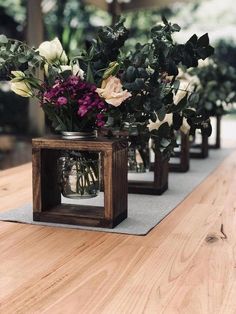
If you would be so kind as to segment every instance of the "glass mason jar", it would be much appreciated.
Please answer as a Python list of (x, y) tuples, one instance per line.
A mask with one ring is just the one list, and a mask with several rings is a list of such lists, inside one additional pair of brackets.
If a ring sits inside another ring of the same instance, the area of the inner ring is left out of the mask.
[[(62, 195), (67, 198), (80, 199), (85, 199), (92, 198), (97, 196), (100, 190), (100, 154), (96, 152), (78, 151), (66, 150), (63, 154), (58, 160), (58, 164), (59, 184)], [(94, 138), (93, 135), (87, 133), (87, 136), (83, 136), (82, 132), (64, 132), (63, 137), (67, 139), (80, 140), (78, 139)], [(76, 135), (75, 133), (81, 133)]]
[(150, 167), (150, 153), (149, 140), (148, 140), (144, 138), (140, 135), (135, 134), (130, 134), (128, 138), (129, 143), (128, 150), (128, 170), (129, 172), (142, 173), (149, 171)]
[(105, 127), (100, 131), (101, 135), (110, 137), (125, 138), (128, 140), (128, 172), (137, 173), (142, 173), (146, 172), (150, 170), (150, 147), (149, 142), (150, 144), (149, 138), (146, 134), (142, 134), (138, 133), (137, 129), (134, 125), (133, 129), (127, 122), (124, 129), (122, 130), (114, 128)]

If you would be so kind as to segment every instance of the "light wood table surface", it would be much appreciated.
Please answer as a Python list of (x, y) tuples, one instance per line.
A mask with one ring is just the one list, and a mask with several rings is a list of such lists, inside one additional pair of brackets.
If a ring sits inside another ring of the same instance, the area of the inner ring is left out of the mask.
[[(222, 314), (236, 314), (236, 150), (165, 219), (146, 236), (134, 236), (38, 226), (4, 222), (0, 222), (0, 313), (97, 313), (137, 313)], [(31, 202), (31, 163), (19, 167), (0, 172), (0, 211), (6, 210)]]

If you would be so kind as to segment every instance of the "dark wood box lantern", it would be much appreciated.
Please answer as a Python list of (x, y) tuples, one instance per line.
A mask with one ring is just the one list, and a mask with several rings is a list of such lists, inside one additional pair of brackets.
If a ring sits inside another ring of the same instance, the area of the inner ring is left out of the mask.
[(216, 119), (215, 124), (215, 131), (216, 129), (215, 138), (214, 144), (210, 144), (209, 147), (212, 149), (217, 149), (221, 148), (221, 122), (222, 116), (220, 115), (218, 115), (214, 118)]
[[(32, 141), (33, 146), (32, 150), (33, 156), (33, 220), (56, 223), (80, 225), (113, 228), (127, 217), (127, 194), (128, 190), (127, 181), (127, 141), (120, 139), (107, 139), (101, 138), (89, 140), (69, 140), (54, 136), (54, 137), (39, 138)], [(61, 152), (70, 150), (100, 152), (103, 162), (102, 173), (104, 189), (104, 206), (93, 206), (65, 204), (61, 203), (61, 193), (59, 185), (57, 182), (58, 177), (57, 164), (57, 160), (60, 156)]]
[(208, 136), (205, 134), (201, 134), (200, 137), (201, 141), (200, 144), (196, 144), (194, 138), (192, 142), (190, 140), (190, 158), (203, 159), (208, 157), (209, 155), (209, 149)]
[(189, 134), (185, 134), (182, 132), (180, 132), (180, 136), (179, 151), (174, 151), (174, 153), (173, 157), (179, 160), (179, 162), (177, 163), (173, 162), (172, 159), (170, 159), (169, 164), (169, 171), (172, 172), (187, 172), (189, 169), (190, 160), (189, 145)]
[[(159, 195), (163, 194), (168, 188), (168, 182), (169, 166), (168, 159), (163, 157), (160, 153), (156, 152), (154, 155), (154, 162), (150, 163), (150, 171), (153, 176), (152, 181), (138, 180), (132, 180), (128, 179), (128, 193), (135, 194)], [(111, 129), (107, 128), (100, 129), (100, 134), (109, 138), (123, 138), (128, 139), (129, 135), (128, 131), (115, 131)]]
[(168, 159), (163, 157), (160, 153), (156, 152), (154, 158), (154, 162), (150, 164), (150, 169), (151, 173), (153, 176), (153, 180), (151, 181), (139, 181), (129, 180), (128, 183), (128, 189), (129, 193), (141, 194), (156, 195), (160, 195), (164, 193), (168, 188), (168, 184), (169, 166)]

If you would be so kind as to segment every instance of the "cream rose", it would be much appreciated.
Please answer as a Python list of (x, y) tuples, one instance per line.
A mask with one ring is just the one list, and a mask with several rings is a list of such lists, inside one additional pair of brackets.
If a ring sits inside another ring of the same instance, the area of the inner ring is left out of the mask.
[(68, 63), (68, 59), (64, 50), (58, 38), (56, 38), (51, 41), (46, 41), (40, 44), (39, 48), (37, 50), (41, 56), (45, 58), (48, 62), (48, 63), (52, 63), (55, 61), (60, 61), (61, 64), (66, 64)]
[(10, 81), (10, 85), (11, 89), (14, 93), (19, 95), (23, 97), (32, 97), (33, 95), (32, 90), (29, 84), (26, 80), (24, 80), (25, 75), (23, 72), (19, 71), (14, 71), (10, 72), (14, 75), (14, 78)]
[(123, 87), (121, 83), (120, 79), (117, 78), (113, 76), (110, 76), (110, 77), (104, 80), (103, 80), (101, 88), (97, 88), (96, 92), (98, 93), (101, 98), (104, 98), (107, 103), (112, 105), (116, 107), (120, 106), (122, 102), (132, 96), (127, 90), (123, 90)]
[(190, 125), (188, 123), (186, 118), (184, 116), (183, 118), (183, 122), (181, 128), (180, 126), (180, 131), (184, 133), (184, 134), (188, 134), (190, 130)]
[(171, 112), (170, 114), (166, 114), (164, 120), (160, 121), (157, 117), (157, 120), (154, 122), (153, 123), (150, 119), (149, 122), (150, 123), (146, 126), (148, 127), (150, 132), (154, 130), (158, 130), (162, 124), (166, 123), (167, 122), (170, 127), (173, 123), (173, 115)]

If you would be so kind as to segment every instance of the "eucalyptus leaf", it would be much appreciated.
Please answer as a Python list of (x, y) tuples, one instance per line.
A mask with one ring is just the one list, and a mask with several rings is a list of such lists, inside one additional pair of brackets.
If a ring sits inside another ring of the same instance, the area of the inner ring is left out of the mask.
[(3, 34), (1, 34), (0, 37), (0, 44), (7, 44), (8, 42), (8, 38)]

